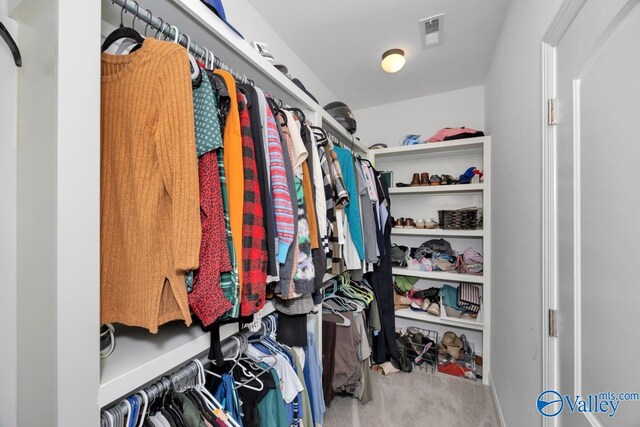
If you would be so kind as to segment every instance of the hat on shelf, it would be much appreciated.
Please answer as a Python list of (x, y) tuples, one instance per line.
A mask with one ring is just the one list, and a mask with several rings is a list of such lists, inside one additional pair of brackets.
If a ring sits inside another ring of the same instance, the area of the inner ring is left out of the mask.
[(269, 48), (269, 46), (265, 43), (256, 41), (252, 41), (251, 46), (266, 59), (270, 62), (280, 71), (288, 77), (288, 69), (286, 65), (275, 62), (275, 59)]
[(227, 26), (242, 38), (245, 39), (240, 32), (227, 21), (225, 12), (222, 0), (201, 0), (204, 4), (218, 16)]
[(316, 99), (314, 95), (309, 92), (303, 84), (298, 78), (294, 78), (293, 77), (292, 82), (297, 86), (304, 92), (312, 99), (317, 103), (319, 104), (318, 100)]

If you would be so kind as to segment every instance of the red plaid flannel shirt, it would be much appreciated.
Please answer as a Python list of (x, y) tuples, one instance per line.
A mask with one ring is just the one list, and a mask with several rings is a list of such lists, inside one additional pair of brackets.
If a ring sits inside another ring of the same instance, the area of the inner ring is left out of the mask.
[(258, 182), (256, 161), (251, 129), (251, 125), (246, 98), (242, 93), (238, 91), (238, 104), (240, 116), (243, 153), (244, 187), (242, 253), (242, 261), (241, 265), (243, 280), (240, 311), (242, 316), (251, 315), (263, 307), (265, 300), (267, 268), (267, 255), (266, 232), (264, 224), (264, 216), (261, 203), (260, 188)]

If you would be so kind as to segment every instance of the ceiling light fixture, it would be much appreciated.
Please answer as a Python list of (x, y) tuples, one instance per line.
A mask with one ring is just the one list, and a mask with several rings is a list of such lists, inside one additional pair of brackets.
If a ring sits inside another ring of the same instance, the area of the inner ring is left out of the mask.
[(394, 73), (402, 69), (405, 64), (404, 50), (398, 49), (390, 49), (383, 53), (381, 65), (384, 71), (390, 73)]

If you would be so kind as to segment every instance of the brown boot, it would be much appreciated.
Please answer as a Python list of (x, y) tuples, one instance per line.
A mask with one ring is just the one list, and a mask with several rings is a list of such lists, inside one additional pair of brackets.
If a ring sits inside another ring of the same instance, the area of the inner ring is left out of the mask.
[(418, 173), (414, 173), (413, 176), (410, 186), (419, 186), (421, 185), (420, 176)]
[(430, 184), (429, 173), (423, 172), (420, 177), (420, 185), (425, 186), (431, 185)]

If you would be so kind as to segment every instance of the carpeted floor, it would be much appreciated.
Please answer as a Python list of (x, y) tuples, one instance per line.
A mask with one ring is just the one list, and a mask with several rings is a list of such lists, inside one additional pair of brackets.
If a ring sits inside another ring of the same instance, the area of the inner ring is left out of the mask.
[(324, 427), (385, 427), (389, 426), (406, 427), (431, 426), (464, 427), (500, 427), (491, 389), (481, 383), (437, 373), (433, 374), (416, 370), (411, 373), (397, 373), (386, 377), (380, 374), (371, 373), (373, 400), (363, 405), (356, 399), (348, 397), (336, 397), (325, 415)]

